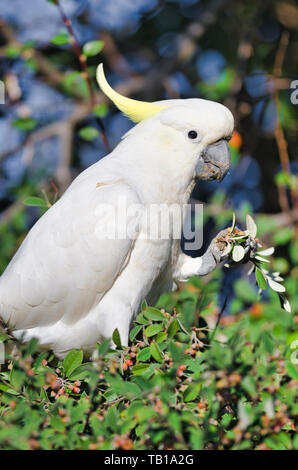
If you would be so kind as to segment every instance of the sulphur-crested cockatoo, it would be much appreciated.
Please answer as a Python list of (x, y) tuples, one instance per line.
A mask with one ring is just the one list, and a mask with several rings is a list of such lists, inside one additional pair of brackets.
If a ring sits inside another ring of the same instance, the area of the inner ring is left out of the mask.
[[(222, 253), (215, 238), (203, 257), (191, 258), (181, 251), (179, 237), (147, 236), (148, 223), (144, 213), (151, 207), (167, 206), (184, 207), (198, 178), (204, 180), (222, 179), (229, 169), (230, 157), (227, 140), (232, 136), (234, 123), (232, 113), (222, 104), (202, 99), (178, 99), (147, 103), (123, 97), (110, 87), (105, 78), (102, 63), (97, 69), (97, 79), (102, 90), (126, 116), (138, 124), (129, 131), (110, 154), (80, 174), (64, 194), (34, 225), (0, 279), (0, 318), (15, 337), (26, 341), (34, 337), (38, 339), (41, 348), (52, 350), (61, 359), (72, 349), (82, 349), (90, 355), (101, 338), (110, 338), (117, 327), (123, 345), (127, 345), (130, 326), (144, 299), (150, 304), (156, 301), (163, 291), (171, 289), (174, 281), (185, 280), (194, 275), (204, 275), (212, 271), (221, 259)], [(156, 223), (156, 218), (148, 224), (150, 229)], [(128, 235), (127, 225), (132, 229)], [(115, 237), (115, 226), (118, 231)]]

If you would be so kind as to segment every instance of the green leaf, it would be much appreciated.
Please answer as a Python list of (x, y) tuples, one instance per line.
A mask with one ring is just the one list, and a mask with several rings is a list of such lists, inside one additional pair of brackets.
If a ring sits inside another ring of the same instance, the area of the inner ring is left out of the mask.
[(92, 371), (93, 363), (89, 362), (82, 364), (76, 368), (72, 371), (68, 378), (71, 380), (82, 380), (86, 379), (90, 377), (90, 372)]
[(159, 332), (156, 336), (155, 341), (158, 343), (164, 342), (165, 340), (168, 336), (169, 335), (165, 332)]
[(9, 45), (4, 48), (4, 52), (5, 56), (10, 58), (14, 58), (20, 55), (21, 53), (21, 49), (19, 46), (13, 45)]
[(17, 118), (17, 119), (13, 121), (12, 125), (17, 128), (23, 131), (29, 132), (35, 128), (37, 124), (37, 122), (35, 119), (31, 118), (27, 117), (29, 118)]
[(259, 287), (263, 290), (265, 290), (267, 287), (267, 282), (265, 277), (261, 270), (258, 268), (256, 268), (256, 279)]
[(109, 339), (105, 339), (99, 344), (97, 348), (97, 352), (98, 356), (103, 356), (110, 350), (111, 346), (110, 341)]
[(288, 226), (278, 230), (275, 232), (272, 238), (273, 238), (273, 242), (277, 245), (284, 245), (291, 241), (293, 234), (293, 230), (292, 228)]
[[(283, 273), (283, 274), (288, 272), (289, 270), (289, 265), (288, 261), (284, 258), (280, 257), (276, 258), (274, 258), (273, 263), (273, 270), (276, 272)], [(298, 250), (298, 244), (297, 246), (297, 252)], [(294, 264), (298, 264), (298, 260), (297, 259), (297, 263)], [(291, 243), (290, 247), (292, 245)]]
[(298, 372), (297, 365), (296, 365), (289, 361), (287, 361), (285, 365), (286, 367), (286, 369), (290, 377), (297, 381), (298, 379)]
[(93, 40), (95, 41), (90, 41), (86, 43), (83, 47), (83, 53), (87, 56), (94, 56), (98, 54), (103, 48), (104, 46), (104, 42), (99, 40)]
[(152, 341), (150, 345), (150, 351), (152, 356), (157, 362), (162, 363), (163, 359), (163, 356), (159, 348), (157, 343), (154, 341)]
[(173, 338), (179, 329), (180, 328), (179, 323), (175, 318), (170, 324), (167, 331), (169, 339)]
[(177, 346), (174, 341), (170, 341), (168, 345), (168, 349), (172, 357), (174, 363), (179, 363), (182, 361), (183, 357), (183, 353), (182, 349)]
[(242, 380), (241, 385), (248, 393), (250, 395), (253, 397), (256, 396), (256, 380), (254, 377), (250, 376), (247, 376)]
[(112, 335), (112, 339), (115, 345), (119, 348), (123, 347), (121, 345), (121, 340), (119, 332), (117, 328), (116, 328), (113, 333)]
[(93, 108), (93, 115), (94, 113), (97, 117), (102, 118), (106, 116), (109, 108), (108, 107), (106, 103), (103, 103), (98, 105)]
[(147, 318), (146, 319), (142, 313), (141, 313), (136, 317), (135, 322), (143, 325), (147, 325), (149, 322)]
[(106, 425), (112, 429), (113, 433), (115, 433), (118, 425), (119, 419), (119, 415), (116, 406), (110, 406), (108, 409), (106, 416)]
[(198, 384), (192, 384), (187, 387), (183, 394), (183, 398), (184, 402), (188, 402), (192, 401), (196, 399), (199, 393), (200, 389), (200, 385)]
[(78, 95), (83, 98), (87, 98), (89, 96), (89, 92), (88, 87), (86, 80), (82, 77), (82, 74), (77, 71), (75, 71), (70, 73), (66, 73), (65, 77), (62, 80), (61, 84), (65, 92), (71, 95), (75, 95), (74, 94)]
[(147, 347), (143, 349), (138, 353), (137, 360), (141, 362), (144, 361), (146, 361), (150, 359), (151, 355), (150, 347)]
[(51, 39), (51, 43), (52, 43), (55, 45), (62, 45), (69, 44), (70, 42), (70, 37), (68, 33), (66, 32), (62, 32), (56, 36), (55, 37)]
[(145, 332), (144, 332), (147, 337), (150, 337), (155, 335), (161, 331), (163, 329), (163, 325), (161, 324), (155, 324), (148, 326), (145, 330)]
[(48, 207), (48, 206), (45, 200), (38, 197), (28, 197), (22, 202), (26, 205), (31, 206)]
[(15, 391), (17, 390), (14, 390), (3, 384), (0, 384), (0, 390), (2, 390), (2, 391), (12, 395), (19, 395), (19, 392)]
[(295, 187), (295, 176), (287, 172), (282, 171), (278, 173), (277, 173), (275, 177), (275, 181), (277, 185), (282, 186), (286, 186), (291, 189), (294, 189)]
[(72, 372), (79, 366), (82, 364), (83, 358), (83, 351), (81, 350), (73, 350), (68, 353), (63, 362), (63, 366), (64, 370), (66, 376), (69, 377)]
[(25, 372), (16, 368), (14, 364), (13, 367), (10, 372), (10, 383), (14, 388), (19, 389), (24, 385), (25, 380), (26, 376), (25, 377)]
[(81, 138), (87, 141), (91, 141), (98, 137), (99, 136), (99, 132), (96, 128), (89, 126), (83, 127), (85, 128), (80, 129), (79, 134)]
[(148, 319), (156, 321), (162, 321), (165, 319), (164, 315), (161, 311), (157, 309), (152, 307), (148, 307), (142, 312)]
[(135, 375), (141, 375), (145, 372), (147, 371), (147, 370), (150, 366), (150, 364), (142, 363), (135, 365), (132, 369), (132, 373)]
[(130, 341), (132, 341), (133, 342), (136, 337), (141, 330), (142, 330), (143, 326), (141, 325), (136, 325), (130, 332)]
[(119, 395), (127, 396), (126, 397), (131, 400), (139, 396), (141, 391), (137, 384), (131, 382), (127, 382), (121, 381), (122, 382), (118, 382), (117, 386), (115, 388), (115, 384), (113, 382), (112, 385), (113, 387)]

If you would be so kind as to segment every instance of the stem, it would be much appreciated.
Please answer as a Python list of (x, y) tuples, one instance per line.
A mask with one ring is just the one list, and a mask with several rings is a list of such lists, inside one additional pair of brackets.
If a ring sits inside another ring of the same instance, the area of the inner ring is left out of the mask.
[[(278, 116), (278, 121), (274, 133), (277, 146), (282, 169), (287, 174), (291, 174), (289, 154), (288, 153), (287, 143), (280, 119), (280, 105), (278, 91), (278, 86), (274, 87), (273, 97), (276, 105)], [(277, 80), (282, 74), (282, 69), (289, 41), (289, 35), (288, 31), (284, 31), (281, 36), (279, 46), (276, 54), (273, 72), (273, 74), (275, 85)], [(278, 185), (279, 199), (280, 205), (283, 211), (290, 214), (290, 208), (286, 188), (285, 186)], [(291, 191), (291, 198), (294, 207), (298, 210), (297, 194), (294, 188)]]
[[(60, 12), (61, 17), (67, 29), (70, 36), (71, 43), (74, 49), (76, 55), (79, 61), (80, 66), (82, 71), (82, 76), (84, 79), (86, 81), (89, 93), (91, 110), (95, 107), (96, 102), (91, 80), (88, 72), (87, 65), (87, 59), (82, 50), (75, 33), (71, 22), (64, 11), (59, 1), (60, 0), (54, 0)], [(107, 150), (110, 153), (111, 149), (107, 138), (102, 120), (98, 117), (96, 117), (96, 121), (100, 127), (101, 135), (102, 139)]]
[(226, 296), (222, 307), (218, 315), (216, 324), (211, 336), (210, 340), (210, 344), (212, 342), (214, 338), (218, 327), (222, 316), (227, 304), (228, 297)]

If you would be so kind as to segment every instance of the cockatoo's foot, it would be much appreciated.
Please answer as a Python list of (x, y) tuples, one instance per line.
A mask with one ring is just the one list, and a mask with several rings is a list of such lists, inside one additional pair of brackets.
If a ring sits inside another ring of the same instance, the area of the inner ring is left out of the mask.
[(221, 230), (218, 234), (211, 242), (205, 254), (201, 258), (202, 262), (199, 270), (197, 274), (200, 275), (206, 275), (213, 271), (220, 262), (221, 262), (225, 255), (224, 254), (227, 244), (225, 241), (225, 239), (228, 233), (227, 230)]
[(189, 277), (194, 276), (203, 276), (208, 274), (214, 270), (220, 262), (224, 259), (225, 255), (225, 251), (228, 244), (225, 240), (226, 240), (229, 234), (228, 228), (219, 232), (215, 238), (211, 242), (208, 249), (203, 256), (195, 258), (190, 257), (185, 254), (182, 255), (178, 263), (177, 270), (174, 274), (174, 279), (177, 279), (179, 281), (186, 281)]
[[(229, 241), (231, 234), (229, 228), (219, 232), (216, 237), (212, 240), (210, 245), (206, 252), (200, 259), (200, 265), (197, 270), (196, 274), (202, 276), (206, 275), (213, 271), (217, 266), (221, 262), (226, 258), (227, 258), (230, 252), (229, 247)], [(245, 248), (245, 255), (244, 260), (246, 260), (250, 257), (253, 256), (256, 251), (257, 247), (257, 242), (253, 239), (249, 237), (247, 240)]]
[(210, 250), (212, 254), (217, 262), (218, 264), (224, 258), (226, 254), (225, 253), (227, 246), (227, 240), (230, 234), (229, 233), (228, 229), (227, 229), (220, 231), (217, 235), (212, 241), (207, 252)]
[[(215, 238), (212, 242), (214, 244), (212, 248), (214, 256), (220, 261), (229, 255), (231, 251), (231, 232), (229, 228), (228, 229), (222, 230)], [(256, 240), (252, 237), (248, 237), (245, 242), (244, 250), (246, 255), (243, 258), (244, 261), (247, 262), (249, 258), (253, 258), (257, 251), (258, 245)], [(241, 233), (241, 230), (235, 227), (235, 231)]]

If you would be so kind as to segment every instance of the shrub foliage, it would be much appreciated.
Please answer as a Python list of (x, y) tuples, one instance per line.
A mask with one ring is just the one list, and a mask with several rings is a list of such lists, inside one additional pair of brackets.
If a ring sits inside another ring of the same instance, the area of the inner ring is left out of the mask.
[(295, 401), (298, 377), (293, 348), (295, 337), (295, 317), (281, 309), (276, 294), (272, 293), (267, 302), (256, 302), (246, 308), (249, 295), (254, 295), (243, 280), (238, 281), (237, 311), (241, 305), (242, 313), (222, 318), (217, 327), (218, 311), (215, 306), (214, 295), (217, 289), (216, 283), (193, 279), (184, 289), (162, 297), (157, 308), (148, 307), (145, 303), (131, 330), (129, 347), (122, 347), (117, 330), (113, 334), (114, 349), (110, 350), (110, 341), (105, 341), (97, 346), (97, 359), (85, 362), (82, 351), (71, 351), (63, 361), (57, 361), (49, 352), (38, 353), (36, 341), (20, 346), (6, 333), (1, 336), (9, 359), (0, 374), (0, 447), (7, 449), (193, 449), (298, 449), (298, 442), (294, 420), (298, 410)]

